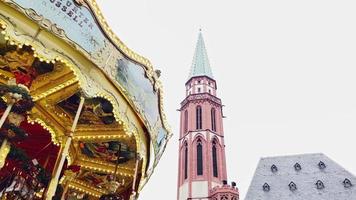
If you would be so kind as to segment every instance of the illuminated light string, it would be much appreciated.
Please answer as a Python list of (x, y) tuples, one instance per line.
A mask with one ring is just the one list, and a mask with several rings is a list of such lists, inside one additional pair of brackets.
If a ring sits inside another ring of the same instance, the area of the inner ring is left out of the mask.
[[(82, 168), (92, 170), (100, 172), (112, 173), (115, 171), (111, 170), (105, 169), (102, 168), (89, 166), (83, 165), (83, 166), (80, 167), (84, 167)], [(120, 172), (117, 172), (116, 175), (118, 175), (126, 177), (132, 177), (130, 178), (134, 177), (134, 175)]]
[(80, 192), (83, 192), (92, 196), (99, 198), (101, 195), (96, 194), (83, 189), (79, 187), (77, 187), (71, 184), (69, 184), (69, 188), (76, 190)]
[[(108, 164), (105, 162), (104, 162), (97, 160), (92, 160), (85, 158), (81, 157), (83, 158), (80, 158), (79, 160), (87, 162), (100, 164), (112, 167), (116, 167), (115, 166), (114, 164)], [(133, 171), (133, 170), (132, 168), (119, 166), (119, 169), (130, 170), (128, 171)]]

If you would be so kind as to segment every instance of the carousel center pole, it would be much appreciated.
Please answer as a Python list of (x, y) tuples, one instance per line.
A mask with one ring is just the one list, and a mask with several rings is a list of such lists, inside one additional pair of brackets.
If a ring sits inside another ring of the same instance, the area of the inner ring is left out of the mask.
[(135, 173), (133, 181), (132, 190), (131, 198), (129, 199), (134, 200), (136, 200), (137, 199), (136, 184), (139, 168), (139, 163), (141, 160), (139, 155), (138, 153), (136, 160)]
[(66, 140), (65, 144), (57, 161), (59, 161), (56, 165), (54, 171), (54, 175), (53, 175), (49, 186), (47, 192), (46, 196), (46, 200), (52, 200), (52, 198), (55, 194), (58, 183), (59, 177), (61, 173), (64, 163), (65, 160), (68, 155), (70, 146), (71, 144), (73, 135), (75, 130), (84, 104), (85, 98), (81, 97), (80, 103), (76, 113), (76, 115), (73, 122), (70, 133), (66, 136), (65, 140)]
[[(5, 162), (5, 160), (10, 150), (10, 146), (7, 140), (8, 139), (4, 139), (1, 145), (0, 150), (0, 169), (4, 166)], [(10, 112), (13, 105), (12, 103), (8, 105), (0, 120), (0, 128), (1, 130), (2, 126), (6, 120)]]
[(7, 107), (0, 120), (0, 128), (1, 128), (9, 114), (13, 105), (14, 104), (9, 104)]

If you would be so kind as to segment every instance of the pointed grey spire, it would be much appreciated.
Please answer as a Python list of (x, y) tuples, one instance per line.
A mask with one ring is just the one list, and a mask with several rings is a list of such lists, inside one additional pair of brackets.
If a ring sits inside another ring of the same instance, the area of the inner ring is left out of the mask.
[(204, 41), (201, 30), (200, 31), (198, 36), (198, 40), (197, 42), (194, 56), (193, 60), (189, 77), (189, 79), (193, 77), (202, 76), (207, 76), (211, 78), (213, 78), (212, 72), (209, 61)]

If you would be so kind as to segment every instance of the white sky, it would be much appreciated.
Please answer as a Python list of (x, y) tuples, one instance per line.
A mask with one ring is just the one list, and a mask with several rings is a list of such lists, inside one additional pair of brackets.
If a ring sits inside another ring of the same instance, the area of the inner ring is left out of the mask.
[(355, 150), (356, 124), (356, 0), (300, 0), (296, 1), (284, 0), (147, 0), (98, 0), (109, 23), (120, 38), (132, 49), (150, 59), (156, 68), (162, 70), (162, 80), (165, 91), (165, 110), (174, 135), (152, 178), (141, 193), (141, 200), (175, 200), (177, 193), (177, 177), (179, 114), (176, 110), (183, 99), (185, 90), (184, 84), (188, 77), (199, 28), (203, 28), (203, 33), (213, 72), (218, 84), (218, 93), (224, 104), (224, 113), (227, 117), (224, 121), (229, 182), (233, 180), (237, 181), (243, 200), (260, 156), (322, 152), (355, 174), (356, 170)]

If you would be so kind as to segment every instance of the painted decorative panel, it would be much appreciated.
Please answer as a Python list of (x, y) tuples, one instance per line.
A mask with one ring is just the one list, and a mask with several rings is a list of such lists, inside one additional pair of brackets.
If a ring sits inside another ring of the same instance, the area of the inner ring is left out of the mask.
[(81, 6), (76, 5), (72, 0), (35, 0), (37, 1), (29, 0), (14, 0), (18, 5), (25, 9), (31, 8), (31, 9), (35, 10), (38, 15), (41, 15), (52, 22), (57, 24), (57, 26), (64, 30), (66, 36), (75, 42), (89, 53), (96, 52), (100, 49), (104, 48), (106, 39), (100, 29), (97, 25), (93, 17), (91, 11), (87, 7)]
[[(110, 141), (108, 142), (99, 142), (95, 143), (85, 142), (79, 142), (79, 146), (81, 150), (81, 153), (91, 158), (94, 158), (115, 164), (117, 163), (121, 164), (126, 162), (134, 158), (135, 156), (135, 152), (131, 150), (129, 146), (121, 142), (114, 141)], [(118, 159), (118, 153), (120, 149), (120, 156)]]

